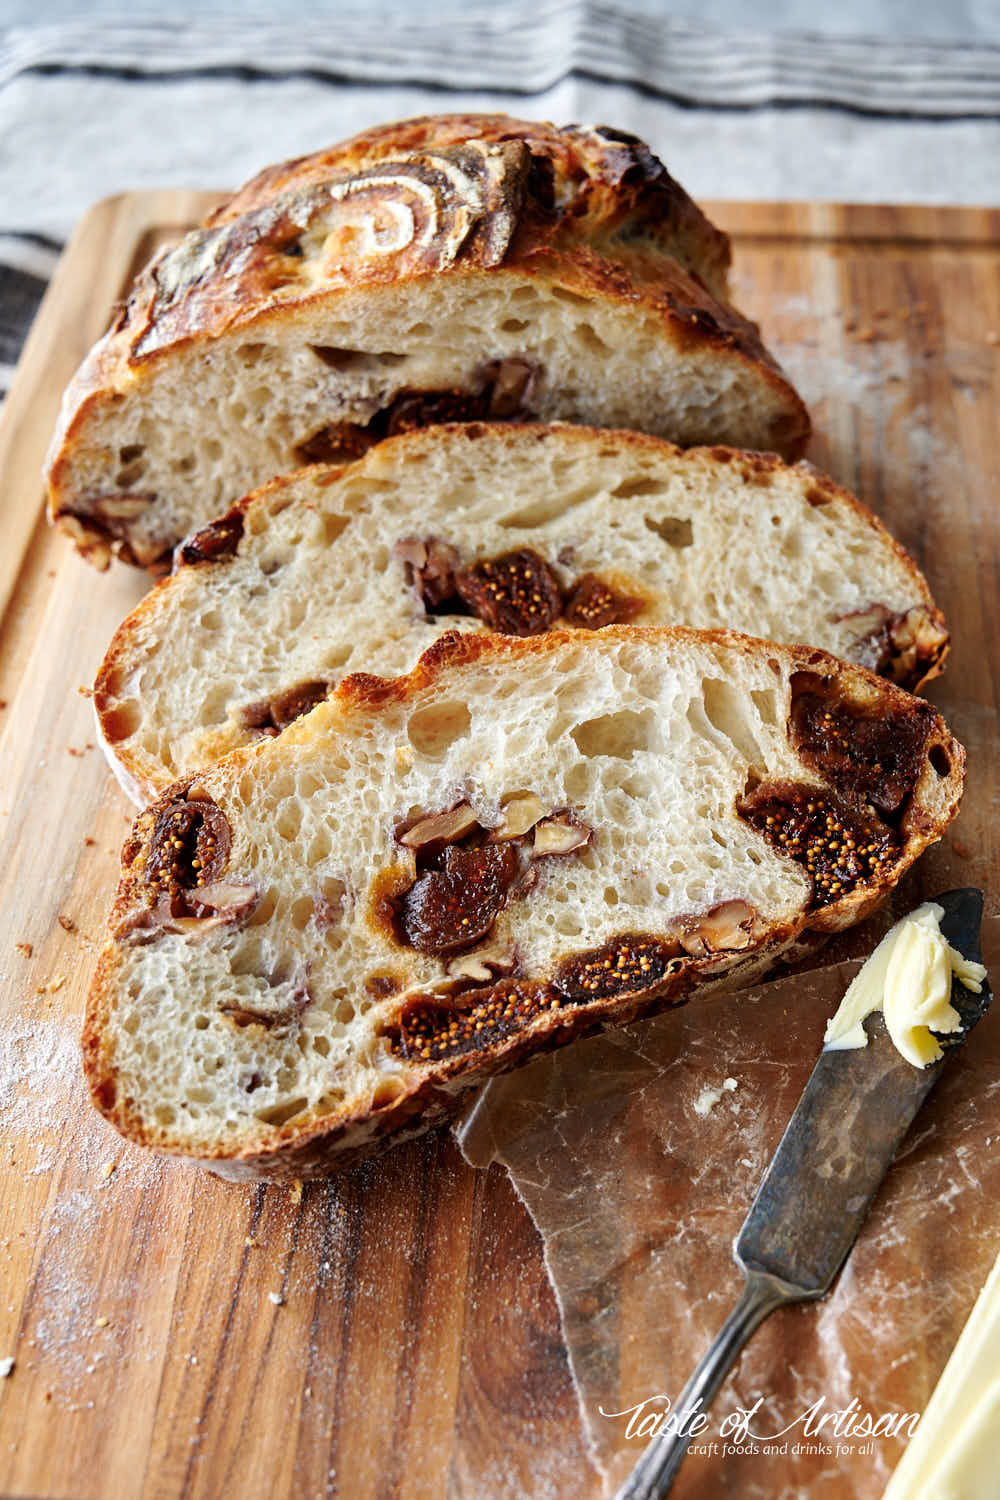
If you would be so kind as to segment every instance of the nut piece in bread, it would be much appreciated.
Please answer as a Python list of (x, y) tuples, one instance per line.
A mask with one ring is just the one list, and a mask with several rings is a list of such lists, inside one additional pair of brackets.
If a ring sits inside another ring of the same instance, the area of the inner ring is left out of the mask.
[(450, 419), (557, 420), (644, 429), (686, 444), (717, 440), (797, 456), (809, 435), (808, 414), (749, 323), (726, 300), (727, 243), (642, 143), (603, 128), (557, 128), (495, 116), (450, 116), (395, 125), (264, 173), (141, 274), (108, 334), (93, 348), (67, 392), (48, 465), (50, 513), (92, 561), (105, 567), (113, 554), (139, 565), (160, 565), (180, 538), (209, 521), (250, 488), (305, 462), (350, 460), (387, 435)]
[(719, 448), (683, 451), (650, 436), (582, 429), (471, 424), (437, 428), (390, 439), (344, 470), (321, 466), (273, 482), (181, 546), (175, 574), (148, 595), (118, 629), (96, 680), (94, 699), (100, 736), (123, 787), (140, 804), (234, 748), (274, 734), (353, 670), (393, 676), (405, 670), (447, 628), (533, 633), (559, 620), (588, 630), (615, 623), (733, 628), (770, 639), (816, 645), (914, 686), (938, 670), (948, 636), (920, 571), (873, 516), (842, 490), (804, 465), (789, 467), (776, 458)]
[(442, 1118), (471, 1084), (597, 1026), (628, 1021), (715, 987), (750, 983), (803, 936), (840, 930), (868, 914), (958, 810), (965, 755), (929, 704), (826, 654), (725, 633), (613, 626), (599, 632), (555, 631), (532, 638), (452, 634), (439, 640), (406, 678), (390, 680), (358, 674), (289, 728), (175, 785), (139, 817), (123, 853), (122, 877), (87, 1010), (83, 1053), (95, 1103), (130, 1139), (237, 1176), (317, 1174)]

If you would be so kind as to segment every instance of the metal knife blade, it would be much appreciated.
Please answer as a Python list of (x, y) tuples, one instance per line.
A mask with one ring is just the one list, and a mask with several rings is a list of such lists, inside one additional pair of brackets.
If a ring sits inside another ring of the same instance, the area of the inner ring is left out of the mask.
[[(962, 1019), (962, 1030), (939, 1040), (944, 1053), (936, 1063), (918, 1070), (898, 1053), (877, 1013), (866, 1020), (867, 1048), (822, 1052), (767, 1170), (734, 1246), (735, 1259), (746, 1277), (743, 1295), (674, 1405), (677, 1412), (702, 1412), (710, 1405), (747, 1340), (766, 1317), (779, 1306), (822, 1297), (830, 1289), (861, 1228), (872, 1201), (912, 1121), (954, 1049), (962, 1043), (990, 1005), (991, 991), (987, 981), (977, 996), (955, 979), (949, 1000)], [(692, 1437), (684, 1425), (654, 1437), (614, 1500), (662, 1500), (672, 1486)], [(968, 887), (933, 898), (945, 911), (940, 923), (942, 934), (965, 958), (979, 961), (983, 892)]]
[[(942, 1036), (943, 1056), (925, 1069), (917, 1069), (897, 1052), (878, 1013), (865, 1023), (869, 1046), (853, 1051), (822, 1052), (763, 1179), (734, 1246), (737, 1262), (746, 1270), (767, 1273), (806, 1297), (822, 1297), (829, 1289), (856, 1238), (876, 1192), (916, 1114), (946, 1064), (950, 1049), (961, 1042), (987, 1009), (991, 999), (988, 983), (977, 996), (955, 979), (950, 1001), (962, 1017), (962, 1029), (951, 1042)], [(943, 935), (965, 957), (979, 961), (983, 892), (968, 887), (934, 898), (945, 910), (940, 924)]]

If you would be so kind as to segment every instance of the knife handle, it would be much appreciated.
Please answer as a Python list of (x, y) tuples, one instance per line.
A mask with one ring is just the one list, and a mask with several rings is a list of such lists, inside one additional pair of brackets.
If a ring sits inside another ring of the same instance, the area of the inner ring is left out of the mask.
[[(745, 1344), (768, 1315), (782, 1304), (802, 1300), (802, 1293), (766, 1273), (750, 1270), (748, 1274), (742, 1296), (694, 1372), (674, 1407), (674, 1412), (683, 1412), (700, 1401), (699, 1412), (707, 1411)], [(671, 1432), (654, 1436), (631, 1473), (616, 1493), (614, 1500), (660, 1500), (669, 1493), (693, 1437), (687, 1432)]]

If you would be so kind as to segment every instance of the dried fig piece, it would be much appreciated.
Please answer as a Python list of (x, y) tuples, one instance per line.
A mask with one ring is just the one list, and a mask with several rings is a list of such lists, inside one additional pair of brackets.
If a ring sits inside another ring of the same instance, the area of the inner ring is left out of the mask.
[(524, 548), (513, 551), (479, 564), (456, 575), (455, 582), (456, 591), (472, 613), (494, 631), (524, 637), (540, 634), (548, 630), (562, 611), (561, 591), (555, 576), (544, 559), (531, 549)]
[(258, 730), (261, 734), (273, 736), (323, 701), (329, 692), (329, 683), (322, 680), (310, 680), (295, 685), (269, 698), (246, 705), (239, 710), (238, 721), (244, 727)]
[(235, 555), (244, 529), (244, 518), (242, 510), (233, 510), (192, 535), (178, 547), (176, 556), (179, 564), (194, 565), (209, 562), (216, 562)]
[(641, 608), (641, 601), (619, 594), (595, 574), (587, 573), (579, 578), (570, 593), (563, 612), (566, 623), (577, 628), (596, 629), (615, 623), (623, 623), (633, 618)]
[(222, 810), (208, 797), (189, 798), (172, 802), (157, 810), (144, 873), (144, 880), (153, 902), (164, 901), (171, 917), (214, 915), (211, 905), (201, 903), (198, 888), (214, 888), (227, 865), (231, 847), (231, 827)]
[(876, 718), (837, 698), (825, 678), (804, 671), (791, 677), (792, 703), (789, 725), (791, 741), (805, 763), (839, 788), (848, 788), (870, 801), (881, 813), (896, 813), (913, 790), (922, 763), (932, 715), (929, 705), (913, 700), (905, 709), (891, 710)]
[(515, 849), (509, 845), (488, 845), (478, 849), (445, 848), (442, 869), (425, 872), (402, 896), (397, 907), (399, 924), (407, 943), (419, 951), (431, 954), (453, 953), (473, 946), (489, 933), (518, 871), (519, 861)]
[(297, 460), (303, 464), (321, 463), (336, 464), (349, 463), (360, 457), (379, 441), (382, 434), (368, 425), (346, 422), (328, 424), (297, 445), (295, 451)]
[(271, 720), (277, 729), (281, 730), (309, 711), (326, 698), (330, 685), (324, 680), (310, 680), (298, 684), (272, 697), (270, 701)]
[(812, 907), (819, 907), (840, 899), (864, 884), (877, 884), (886, 876), (900, 855), (899, 835), (870, 808), (823, 789), (784, 782), (764, 782), (738, 804), (737, 813), (766, 838), (773, 847), (801, 864), (813, 882)]
[(439, 849), (463, 838), (469, 833), (479, 829), (480, 825), (468, 803), (463, 801), (459, 803), (452, 809), (423, 817), (400, 836), (398, 841), (405, 846), (429, 854), (433, 848)]
[(600, 947), (571, 956), (558, 966), (553, 981), (556, 988), (571, 1000), (580, 1003), (610, 998), (646, 989), (662, 981), (681, 952), (680, 943), (647, 934), (621, 934)]
[(502, 980), (485, 991), (465, 992), (451, 1004), (433, 999), (414, 999), (403, 1010), (389, 1033), (391, 1047), (405, 1058), (425, 1062), (436, 1061), (492, 1047), (523, 1029), (540, 1015), (567, 1005), (567, 998), (553, 986), (535, 981)]
[(425, 538), (406, 537), (397, 542), (393, 550), (396, 557), (403, 562), (407, 572), (407, 582), (416, 589), (426, 610), (432, 613), (455, 595), (455, 573), (460, 563), (460, 555), (456, 548), (434, 537)]
[(391, 436), (433, 425), (482, 419), (488, 412), (488, 395), (484, 392), (473, 392), (456, 388), (435, 391), (404, 391), (398, 394), (387, 409), (379, 415), (382, 436)]
[(563, 811), (538, 822), (534, 828), (533, 849), (534, 857), (567, 854), (587, 845), (593, 837), (593, 829), (583, 823), (570, 811)]

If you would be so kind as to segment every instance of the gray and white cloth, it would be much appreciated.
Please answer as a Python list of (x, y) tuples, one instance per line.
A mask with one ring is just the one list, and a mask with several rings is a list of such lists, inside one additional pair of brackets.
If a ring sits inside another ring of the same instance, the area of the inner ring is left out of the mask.
[(437, 111), (501, 110), (529, 118), (610, 123), (645, 137), (694, 197), (994, 203), (1000, 198), (1000, 43), (870, 39), (718, 30), (590, 0), (501, 0), (494, 6), (351, 11), (254, 22), (236, 17), (169, 22), (74, 22), (0, 30), (0, 393), (5, 387), (63, 243), (88, 204), (112, 192), (154, 186), (233, 187), (268, 162), (313, 150), (379, 121)]

